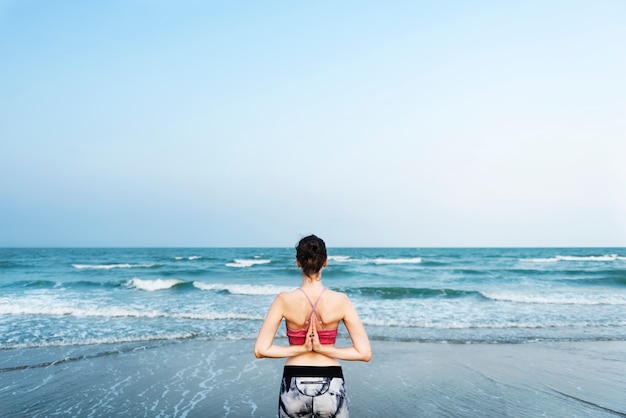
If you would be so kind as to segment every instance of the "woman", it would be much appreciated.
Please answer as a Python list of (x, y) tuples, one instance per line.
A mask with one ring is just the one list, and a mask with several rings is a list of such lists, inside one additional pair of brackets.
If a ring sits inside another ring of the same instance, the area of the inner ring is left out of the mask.
[[(338, 360), (370, 361), (371, 357), (371, 348), (366, 332), (353, 305), (345, 294), (326, 289), (322, 283), (322, 270), (327, 264), (327, 253), (324, 241), (313, 234), (301, 239), (296, 249), (296, 262), (302, 273), (302, 284), (300, 288), (279, 294), (270, 307), (256, 341), (254, 350), (256, 358), (287, 358), (280, 389), (279, 406), (279, 417), (349, 417), (342, 370)], [(338, 325), (342, 320), (348, 331), (353, 344), (348, 347), (335, 347)], [(283, 318), (285, 317), (289, 346), (274, 345), (274, 337)]]

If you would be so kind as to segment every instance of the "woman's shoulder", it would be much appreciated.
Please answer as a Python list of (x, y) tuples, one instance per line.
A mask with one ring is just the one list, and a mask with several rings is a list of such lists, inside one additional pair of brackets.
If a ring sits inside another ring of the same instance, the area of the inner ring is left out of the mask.
[(277, 299), (283, 300), (284, 301), (293, 300), (294, 298), (298, 298), (302, 295), (298, 288), (295, 288), (291, 290), (286, 290), (281, 292), (277, 295)]
[(325, 294), (326, 293), (328, 298), (334, 301), (339, 302), (344, 302), (349, 301), (349, 299), (348, 295), (342, 292), (333, 290), (326, 288)]

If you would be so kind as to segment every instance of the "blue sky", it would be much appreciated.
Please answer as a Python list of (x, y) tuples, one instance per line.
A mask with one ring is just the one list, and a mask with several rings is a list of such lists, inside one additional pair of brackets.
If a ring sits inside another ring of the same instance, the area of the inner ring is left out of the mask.
[(303, 234), (318, 233), (331, 246), (626, 246), (626, 3), (622, 1), (347, 1), (337, 2), (167, 1), (129, 0), (108, 2), (0, 0), (0, 246), (292, 246)]

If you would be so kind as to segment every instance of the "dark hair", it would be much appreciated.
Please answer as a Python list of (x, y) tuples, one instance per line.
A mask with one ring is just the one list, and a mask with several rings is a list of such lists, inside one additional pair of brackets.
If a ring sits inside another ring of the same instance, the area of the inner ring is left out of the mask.
[(296, 248), (296, 258), (299, 262), (303, 271), (306, 276), (311, 276), (317, 274), (322, 268), (327, 259), (327, 252), (325, 243), (322, 239), (314, 235), (309, 235), (309, 236), (302, 238), (299, 242)]

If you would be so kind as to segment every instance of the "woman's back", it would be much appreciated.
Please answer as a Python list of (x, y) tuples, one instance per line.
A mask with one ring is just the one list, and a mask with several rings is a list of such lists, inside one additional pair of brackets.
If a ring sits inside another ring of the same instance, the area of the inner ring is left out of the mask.
[[(308, 335), (310, 321), (314, 321), (321, 344), (334, 345), (337, 336), (339, 324), (344, 317), (343, 306), (345, 306), (345, 295), (341, 293), (332, 291), (321, 286), (312, 286), (305, 288), (300, 288), (280, 294), (284, 304), (284, 315), (286, 323), (287, 333), (290, 345), (303, 345)], [(315, 352), (310, 352), (291, 358), (287, 361), (286, 365), (315, 365), (319, 366), (338, 365), (338, 361)]]
[(344, 294), (330, 290), (319, 285), (308, 288), (299, 288), (289, 292), (284, 292), (280, 297), (284, 297), (285, 309), (284, 313), (288, 330), (306, 329), (309, 325), (309, 320), (316, 320), (317, 329), (336, 329), (344, 316), (343, 307), (346, 297)]

